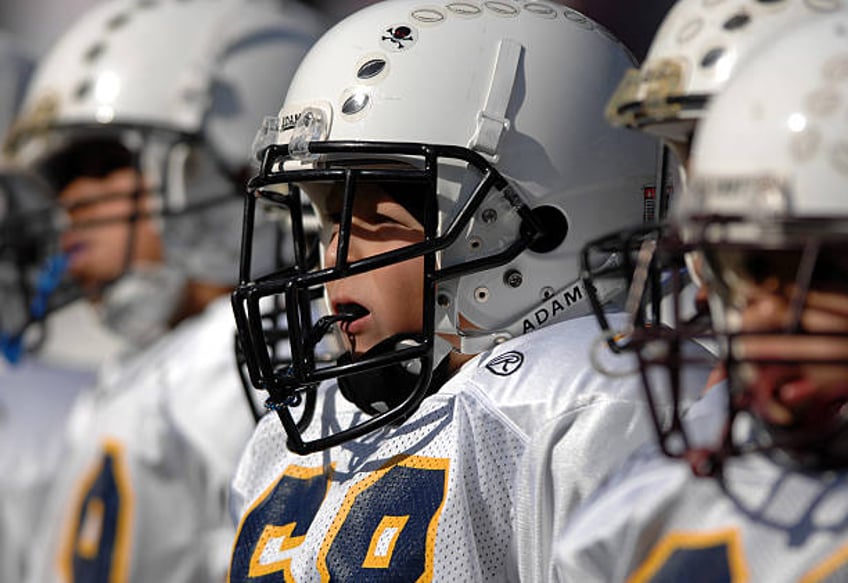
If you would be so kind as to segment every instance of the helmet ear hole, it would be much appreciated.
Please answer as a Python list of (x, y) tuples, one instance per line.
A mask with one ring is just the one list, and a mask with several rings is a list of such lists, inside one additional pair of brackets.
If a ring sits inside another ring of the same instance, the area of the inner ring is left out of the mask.
[[(568, 221), (563, 212), (559, 209), (553, 206), (540, 206), (531, 211), (532, 215), (542, 226), (542, 232), (541, 236), (529, 245), (529, 249), (536, 253), (547, 253), (559, 247), (567, 236), (569, 228)], [(522, 236), (528, 237), (532, 231), (526, 223), (521, 226)]]

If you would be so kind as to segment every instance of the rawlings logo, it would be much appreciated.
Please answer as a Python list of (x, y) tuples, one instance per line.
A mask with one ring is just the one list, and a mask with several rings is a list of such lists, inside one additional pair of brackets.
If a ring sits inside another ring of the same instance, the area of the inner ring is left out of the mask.
[(498, 376), (509, 376), (516, 372), (522, 365), (524, 361), (524, 357), (522, 353), (515, 351), (511, 351), (494, 358), (485, 365), (489, 371)]

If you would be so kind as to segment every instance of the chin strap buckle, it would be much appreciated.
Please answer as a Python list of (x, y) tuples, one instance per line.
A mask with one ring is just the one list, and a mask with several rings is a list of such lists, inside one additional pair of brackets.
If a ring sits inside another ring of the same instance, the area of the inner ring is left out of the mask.
[(508, 105), (513, 92), (517, 76), (520, 59), (523, 49), (522, 45), (511, 39), (502, 39), (499, 44), (493, 73), (483, 109), (477, 113), (477, 126), (476, 131), (469, 143), (469, 148), (491, 157), (496, 161), (499, 143), (504, 131), (510, 129), (510, 121), (506, 116)]

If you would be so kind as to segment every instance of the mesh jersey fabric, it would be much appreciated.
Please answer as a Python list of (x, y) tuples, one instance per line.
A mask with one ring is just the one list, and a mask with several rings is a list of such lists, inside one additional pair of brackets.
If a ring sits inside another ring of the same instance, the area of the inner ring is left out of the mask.
[[(848, 580), (848, 521), (848, 474), (844, 472), (807, 472), (785, 467), (766, 455), (750, 454), (727, 460), (723, 484), (713, 478), (695, 477), (687, 463), (666, 458), (650, 445), (639, 449), (576, 513), (567, 527), (557, 533), (555, 558), (558, 581), (762, 581), (779, 582)], [(726, 388), (717, 386), (688, 412), (687, 424), (700, 430), (695, 439), (713, 442), (726, 418)], [(750, 426), (743, 426), (737, 430), (750, 432)]]
[[(593, 317), (563, 322), (504, 343), (470, 360), (402, 425), (384, 429), (323, 452), (300, 456), (287, 451), (284, 431), (274, 415), (261, 421), (242, 457), (232, 484), (232, 516), (239, 526), (231, 560), (230, 581), (406, 580), (512, 581), (522, 572), (533, 575), (543, 558), (525, 542), (537, 536), (539, 519), (552, 531), (553, 513), (565, 513), (600, 482), (601, 477), (653, 432), (641, 395), (641, 384), (635, 375), (609, 379), (591, 368), (587, 352), (600, 332)], [(355, 423), (364, 415), (341, 397), (334, 381), (321, 385), (316, 418), (307, 432), (306, 439)], [(613, 366), (631, 367), (633, 363), (623, 358)], [(551, 459), (559, 476), (550, 480)]]
[(226, 513), (228, 484), (240, 452), (255, 427), (236, 371), (233, 347), (234, 326), (228, 297), (212, 302), (202, 314), (188, 320), (142, 352), (104, 366), (94, 390), (84, 393), (73, 407), (66, 433), (64, 451), (34, 539), (29, 543), (29, 581), (109, 581), (204, 582), (220, 580), (225, 576), (229, 544), (234, 532)]

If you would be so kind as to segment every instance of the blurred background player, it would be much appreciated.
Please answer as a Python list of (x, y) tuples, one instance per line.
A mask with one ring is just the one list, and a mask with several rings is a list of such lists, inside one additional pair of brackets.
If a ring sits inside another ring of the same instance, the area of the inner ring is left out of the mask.
[[(256, 143), (262, 170), (251, 184), (258, 197), (291, 210), (297, 265), (293, 270), (252, 279), (245, 273), (233, 301), (253, 383), (270, 394), (267, 405), (277, 413), (263, 418), (243, 456), (233, 486), (233, 515), (241, 520), (230, 572), (230, 581), (274, 579), (516, 580), (520, 560), (547, 566), (548, 541), (542, 539), (527, 557), (537, 515), (576, 504), (627, 448), (651, 436), (636, 377), (612, 381), (593, 371), (585, 355), (598, 330), (579, 277), (578, 251), (589, 236), (643, 217), (645, 188), (653, 180), (656, 144), (646, 137), (615, 131), (603, 119), (603, 108), (616, 80), (633, 61), (606, 29), (574, 11), (546, 3), (418, 3), (398, 0), (367, 7), (329, 30), (302, 62), (278, 116), (268, 120)], [(259, 309), (262, 299), (284, 297), (292, 351), (292, 366), (277, 367), (264, 351), (269, 343)], [(301, 193), (311, 200), (323, 225), (322, 263), (297, 233)], [(315, 416), (307, 426), (291, 410), (319, 387)], [(323, 317), (312, 314), (315, 296), (325, 298)], [(517, 546), (508, 525), (521, 514)], [(563, 471), (554, 478), (542, 458)], [(252, 209), (247, 206), (245, 229), (250, 233)], [(331, 360), (326, 354), (334, 345), (343, 347)], [(608, 289), (606, 301), (622, 290)]]
[[(661, 320), (666, 326), (672, 317), (663, 301), (652, 302), (652, 297), (660, 298), (674, 286), (683, 286), (687, 299), (680, 303), (683, 312), (678, 316), (679, 324), (689, 327), (688, 335), (699, 336), (710, 326), (704, 292), (696, 294), (701, 282), (692, 255), (670, 257), (654, 249), (655, 239), (661, 231), (672, 193), (686, 188), (686, 171), (692, 139), (711, 102), (734, 75), (739, 66), (765, 42), (805, 21), (837, 12), (843, 8), (842, 1), (808, 2), (802, 0), (710, 2), (698, 0), (679, 0), (665, 16), (639, 69), (629, 71), (608, 103), (607, 117), (614, 126), (639, 130), (662, 139), (667, 149), (658, 181), (656, 212), (661, 224), (631, 226), (620, 232), (608, 234), (590, 243), (584, 251), (586, 279), (595, 283), (632, 278), (637, 252), (653, 253), (653, 268), (655, 286), (636, 286), (640, 293), (631, 297), (631, 303), (641, 296), (642, 310), (624, 328), (612, 329), (593, 293), (594, 285), (587, 285), (597, 315), (607, 338), (615, 350), (637, 347), (638, 343), (631, 343), (633, 328)], [(599, 262), (592, 259), (596, 254), (602, 257), (617, 253), (618, 261)], [(648, 306), (665, 310), (664, 315), (645, 313)], [(710, 341), (702, 335), (699, 341), (715, 350)]]
[[(234, 360), (234, 329), (227, 294), (237, 280), (243, 191), (249, 168), (250, 144), (263, 113), (276, 105), (301, 57), (321, 31), (321, 19), (298, 3), (257, 0), (200, 0), (141, 3), (121, 0), (99, 4), (67, 31), (38, 66), (10, 141), (15, 162), (40, 175), (56, 192), (56, 204), (66, 226), (58, 238), (56, 252), (65, 259), (68, 275), (111, 328), (128, 340), (126, 351), (103, 367), (95, 388), (77, 399), (68, 424), (65, 447), (35, 535), (26, 534), (28, 581), (105, 581), (120, 578), (157, 581), (222, 581), (233, 532), (226, 515), (226, 489), (236, 459), (254, 424), (242, 391)], [(278, 234), (269, 221), (255, 235), (269, 249)], [(267, 270), (276, 256), (269, 253), (263, 264)]]
[[(668, 459), (657, 447), (634, 456), (579, 513), (558, 539), (556, 561), (562, 580), (660, 581), (699, 578), (703, 580), (834, 581), (846, 578), (846, 466), (848, 462), (845, 409), (848, 398), (845, 381), (848, 370), (848, 274), (845, 259), (848, 242), (848, 172), (841, 156), (844, 148), (848, 17), (842, 12), (809, 21), (768, 41), (741, 66), (699, 126), (692, 149), (690, 186), (677, 199), (672, 215), (672, 230), (660, 243), (701, 254), (717, 338), (728, 375), (727, 386), (715, 387), (691, 410), (679, 443), (681, 460)], [(667, 355), (670, 335), (648, 335), (644, 352)], [(669, 357), (663, 366), (672, 369), (686, 364)], [(650, 357), (642, 365), (657, 366)]]
[[(38, 493), (47, 487), (50, 469), (56, 462), (58, 436), (74, 397), (78, 391), (90, 385), (94, 377), (92, 372), (68, 362), (21, 359), (21, 346), (17, 341), (16, 334), (25, 323), (33, 300), (24, 281), (37, 267), (44, 241), (17, 219), (20, 211), (48, 204), (49, 200), (40, 185), (13, 167), (7, 159), (0, 162), (0, 581), (18, 581), (22, 579), (22, 547), (31, 532), (31, 527), (40, 510)], [(33, 59), (22, 48), (19, 40), (6, 31), (0, 34), (0, 132), (5, 134), (16, 114), (33, 67)]]

